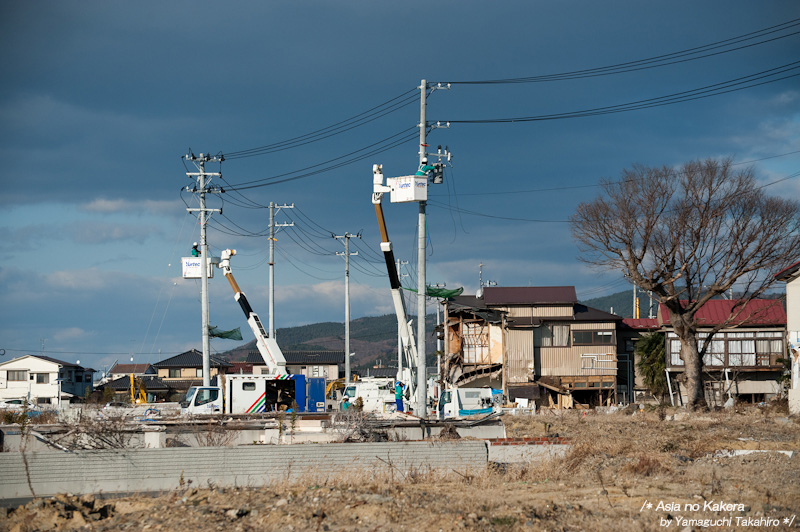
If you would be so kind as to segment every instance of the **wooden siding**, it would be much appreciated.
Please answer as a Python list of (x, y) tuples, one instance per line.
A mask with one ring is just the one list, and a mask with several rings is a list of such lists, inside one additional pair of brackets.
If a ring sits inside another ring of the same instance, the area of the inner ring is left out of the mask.
[(507, 316), (511, 318), (530, 317), (558, 317), (573, 316), (573, 309), (572, 305), (545, 305), (541, 306), (519, 306), (497, 307), (496, 309), (507, 313)]
[(616, 354), (616, 346), (579, 346), (562, 348), (554, 347), (546, 347), (538, 348), (541, 361), (541, 376), (563, 376), (616, 375), (617, 371)]
[(533, 331), (529, 330), (516, 330), (512, 329), (506, 331), (506, 379), (507, 383), (526, 383), (532, 381), (534, 377), (534, 360)]
[(616, 329), (616, 324), (613, 322), (576, 322), (571, 324), (571, 329), (574, 330), (612, 330), (612, 331)]

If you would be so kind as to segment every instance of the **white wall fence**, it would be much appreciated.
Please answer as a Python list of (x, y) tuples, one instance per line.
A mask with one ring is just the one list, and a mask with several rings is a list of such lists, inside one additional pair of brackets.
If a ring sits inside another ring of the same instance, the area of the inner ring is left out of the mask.
[(387, 479), (393, 475), (399, 479), (410, 472), (465, 473), (485, 469), (488, 459), (487, 443), (482, 441), (430, 442), (409, 442), (282, 445), (258, 445), (234, 447), (165, 448), (66, 452), (42, 451), (23, 453), (0, 453), (0, 500), (53, 495), (60, 493), (79, 494), (149, 492), (172, 490), (187, 486), (198, 487), (260, 487), (288, 480), (332, 481), (347, 475), (367, 474), (371, 479), (384, 472)]

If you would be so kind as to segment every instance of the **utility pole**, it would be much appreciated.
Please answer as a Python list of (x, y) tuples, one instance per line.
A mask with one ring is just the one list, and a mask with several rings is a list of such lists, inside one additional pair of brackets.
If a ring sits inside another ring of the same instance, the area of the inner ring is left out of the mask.
[[(398, 366), (397, 379), (400, 381), (403, 367), (403, 348), (402, 344), (401, 331), (398, 325)], [(401, 282), (404, 277), (408, 277), (408, 274), (401, 274), (401, 266), (408, 265), (408, 261), (402, 261), (398, 258), (396, 261), (396, 267), (398, 278)]]
[(343, 239), (345, 248), (344, 252), (337, 252), (336, 255), (345, 257), (345, 383), (351, 382), (350, 355), (350, 312), (349, 289), (349, 257), (358, 255), (358, 250), (350, 254), (349, 247), (349, 239), (353, 237), (361, 238), (360, 234), (354, 235), (346, 232), (344, 235), (338, 236), (334, 235), (333, 238), (338, 239)]
[[(418, 319), (417, 328), (417, 349), (418, 359), (417, 363), (416, 414), (423, 419), (427, 418), (427, 408), (426, 401), (427, 397), (426, 380), (426, 238), (427, 225), (426, 220), (426, 201), (419, 201), (418, 231), (418, 272), (417, 315)], [(422, 79), (420, 84), (419, 163), (420, 169), (427, 165), (427, 153), (426, 134), (427, 130), (426, 107), (427, 85), (426, 79)]]
[(210, 182), (213, 177), (219, 177), (222, 173), (209, 173), (205, 171), (205, 162), (222, 162), (225, 158), (221, 156), (211, 156), (201, 153), (198, 157), (191, 153), (184, 156), (185, 160), (193, 163), (198, 172), (186, 172), (187, 177), (196, 179), (197, 183), (194, 188), (186, 187), (189, 191), (199, 194), (200, 208), (186, 208), (189, 213), (197, 212), (200, 226), (201, 286), (202, 330), (203, 386), (210, 386), (210, 358), (209, 317), (208, 276), (209, 257), (206, 233), (207, 222), (212, 212), (222, 213), (222, 209), (206, 209), (205, 199), (206, 193), (220, 193), (225, 192), (221, 187), (210, 187)]
[[(441, 336), (440, 338), (437, 333), (437, 339), (436, 343), (437, 349), (436, 353), (437, 355), (437, 386), (441, 381), (441, 355), (443, 351), (443, 342)], [(436, 308), (437, 326), (437, 330), (441, 325), (441, 318), (440, 316), (441, 302), (439, 298), (436, 298)], [(439, 284), (438, 281), (435, 286), (431, 285), (432, 287), (439, 288), (446, 288), (446, 283)]]
[(275, 224), (274, 219), (275, 209), (290, 208), (294, 208), (294, 204), (288, 205), (276, 205), (271, 201), (269, 205), (270, 210), (269, 237), (269, 336), (274, 339), (276, 338), (275, 332), (274, 315), (274, 255), (275, 231), (275, 227), (293, 227), (295, 222)]

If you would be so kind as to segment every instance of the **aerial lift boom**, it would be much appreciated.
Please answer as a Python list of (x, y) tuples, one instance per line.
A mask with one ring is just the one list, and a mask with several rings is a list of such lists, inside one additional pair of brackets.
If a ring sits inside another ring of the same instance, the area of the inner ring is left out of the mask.
[(416, 383), (416, 373), (419, 369), (417, 362), (417, 350), (411, 325), (412, 322), (408, 320), (404, 299), (398, 273), (396, 269), (392, 245), (389, 239), (382, 207), (382, 200), (384, 193), (391, 191), (391, 187), (384, 185), (384, 178), (381, 165), (375, 164), (373, 168), (373, 188), (372, 203), (374, 204), (381, 237), (381, 242), (380, 246), (383, 253), (390, 282), (391, 292), (396, 314), (401, 341), (405, 360), (405, 364), (403, 369), (404, 375), (398, 374), (397, 378), (407, 385), (411, 397), (415, 397)]
[(233, 276), (230, 265), (230, 258), (236, 254), (236, 250), (226, 249), (221, 252), (220, 260), (218, 267), (222, 270), (234, 292), (234, 297), (242, 309), (249, 325), (255, 336), (257, 347), (271, 375), (287, 375), (286, 361), (275, 339), (270, 337), (264, 328), (258, 316), (251, 308), (244, 293), (242, 292)]

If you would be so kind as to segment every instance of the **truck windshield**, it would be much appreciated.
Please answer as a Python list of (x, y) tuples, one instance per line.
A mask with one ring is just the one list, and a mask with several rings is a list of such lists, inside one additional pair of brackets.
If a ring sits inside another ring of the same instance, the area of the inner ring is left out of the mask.
[(351, 399), (356, 397), (356, 387), (354, 386), (347, 386), (344, 392), (344, 395), (350, 397)]
[(189, 403), (193, 397), (197, 388), (198, 387), (190, 387), (187, 392), (184, 399), (184, 402)]

